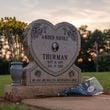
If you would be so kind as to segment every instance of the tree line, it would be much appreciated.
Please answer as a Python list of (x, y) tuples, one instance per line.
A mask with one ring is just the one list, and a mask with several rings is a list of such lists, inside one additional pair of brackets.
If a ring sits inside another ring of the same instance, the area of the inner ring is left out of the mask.
[[(78, 30), (80, 34), (81, 38), (81, 49), (79, 55), (76, 60), (75, 63), (76, 65), (80, 67), (82, 71), (110, 71), (110, 29), (106, 29), (102, 31), (97, 29), (93, 31), (88, 30), (88, 26), (84, 25), (82, 26), (80, 26)], [(28, 59), (25, 54), (22, 41), (23, 41), (23, 33), (28, 24), (24, 22), (17, 20), (16, 17), (5, 17), (0, 19), (0, 68), (2, 69), (0, 72), (0, 74), (8, 74), (9, 62), (14, 61), (22, 61), (26, 63), (24, 64), (28, 63)]]
[(106, 29), (102, 31), (97, 29), (92, 32), (93, 31), (88, 30), (86, 25), (84, 25), (80, 27), (79, 30), (81, 38), (81, 50), (79, 55), (76, 61), (76, 63), (82, 70), (83, 71), (110, 71), (110, 29)]

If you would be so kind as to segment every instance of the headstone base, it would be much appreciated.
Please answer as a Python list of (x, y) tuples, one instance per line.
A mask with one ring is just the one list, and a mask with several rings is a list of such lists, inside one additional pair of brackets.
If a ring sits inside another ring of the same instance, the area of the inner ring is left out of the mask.
[[(58, 92), (60, 92), (64, 90), (64, 89), (68, 87), (66, 86), (18, 86), (6, 85), (5, 87), (4, 94), (5, 92), (5, 97), (7, 100), (15, 102), (20, 101), (24, 99), (35, 98), (41, 97), (45, 97), (49, 96), (49, 97), (53, 96), (57, 96), (58, 94)], [(67, 86), (70, 87), (72, 86)]]

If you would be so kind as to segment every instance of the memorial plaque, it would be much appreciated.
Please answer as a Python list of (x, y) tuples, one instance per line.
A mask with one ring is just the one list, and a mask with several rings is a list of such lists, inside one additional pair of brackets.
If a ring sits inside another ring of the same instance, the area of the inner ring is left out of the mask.
[(74, 65), (74, 62), (79, 52), (80, 48), (80, 38), (79, 34), (77, 30), (72, 24), (65, 22), (64, 22), (54, 25), (49, 22), (45, 20), (36, 20), (29, 25), (25, 33), (25, 40), (24, 40), (26, 48), (26, 52), (28, 52), (28, 54), (30, 61), (29, 65), (26, 67), (27, 81), (27, 85), (70, 85), (77, 84), (79, 81), (79, 77), (80, 69)]

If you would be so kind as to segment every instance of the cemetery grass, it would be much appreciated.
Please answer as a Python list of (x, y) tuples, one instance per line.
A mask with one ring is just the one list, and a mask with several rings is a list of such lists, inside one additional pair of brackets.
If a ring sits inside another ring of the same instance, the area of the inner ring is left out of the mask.
[[(101, 83), (105, 90), (108, 89), (110, 90), (110, 72), (83, 72), (85, 73), (81, 73), (81, 77), (89, 76), (90, 77), (96, 77), (100, 83)], [(3, 95), (4, 92), (4, 89), (5, 85), (11, 84), (11, 79), (10, 75), (0, 75), (0, 97), (3, 97), (4, 93)]]
[[(29, 110), (29, 108), (27, 106), (20, 104), (17, 105), (17, 104), (9, 102), (3, 99), (4, 94), (2, 93), (4, 93), (4, 89), (5, 85), (11, 84), (11, 79), (10, 75), (0, 75), (0, 110)], [(110, 72), (87, 72), (85, 73), (81, 73), (81, 78), (84, 77), (96, 77), (102, 85), (103, 86), (105, 90), (109, 90), (110, 92)]]
[(11, 84), (11, 79), (10, 75), (0, 75), (0, 110), (29, 110), (27, 106), (19, 104), (16, 104), (8, 101), (3, 98), (4, 94), (2, 93), (4, 93), (4, 89), (5, 85)]
[(11, 84), (11, 79), (10, 75), (0, 75), (0, 97), (3, 97), (4, 93), (3, 95), (4, 92), (4, 89), (5, 85)]
[(22, 105), (18, 105), (20, 104), (16, 105), (18, 104), (1, 104), (0, 106), (0, 110), (30, 110), (26, 107), (28, 106)]
[(82, 72), (81, 77), (86, 77), (84, 76), (91, 77), (96, 77), (103, 87), (105, 91), (108, 90), (106, 91), (110, 91), (110, 72), (85, 72), (87, 73), (83, 73)]

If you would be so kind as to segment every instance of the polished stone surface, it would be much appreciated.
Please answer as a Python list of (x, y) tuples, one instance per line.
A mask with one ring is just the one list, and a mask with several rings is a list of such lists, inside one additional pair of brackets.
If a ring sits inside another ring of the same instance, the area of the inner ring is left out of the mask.
[(79, 79), (80, 69), (74, 65), (74, 62), (76, 58), (78, 55), (80, 48), (80, 38), (79, 34), (77, 30), (72, 24), (65, 22), (64, 22), (54, 25), (49, 22), (45, 20), (35, 20), (37, 21), (33, 21), (27, 28), (25, 32), (25, 37), (24, 41), (25, 47), (25, 51), (27, 54), (30, 60), (29, 64), (25, 69), (24, 67), (24, 72), (26, 75), (26, 85), (67, 85), (71, 85), (71, 86), (77, 83), (78, 84), (79, 83)]

